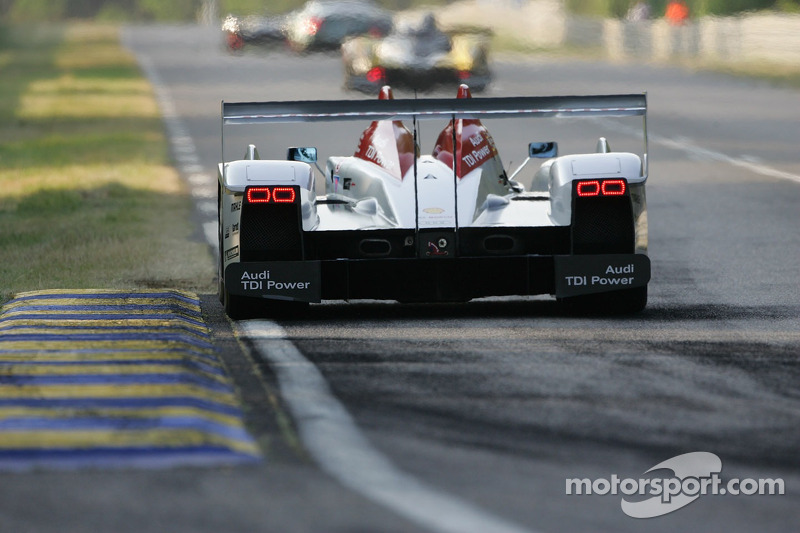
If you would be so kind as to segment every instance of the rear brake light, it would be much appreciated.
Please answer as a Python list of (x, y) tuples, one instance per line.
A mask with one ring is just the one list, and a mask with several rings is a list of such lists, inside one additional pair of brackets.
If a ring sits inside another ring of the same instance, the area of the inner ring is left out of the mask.
[(627, 188), (626, 180), (622, 179), (609, 179), (605, 180), (598, 180), (578, 181), (576, 185), (576, 192), (577, 196), (583, 198), (587, 197), (606, 196), (622, 196), (626, 194)]
[(274, 203), (294, 203), (296, 195), (294, 187), (275, 187), (272, 191), (272, 198)]
[(626, 190), (626, 184), (625, 180), (619, 179), (615, 179), (613, 180), (604, 180), (601, 185), (601, 194), (605, 196), (620, 196), (625, 194)]
[(581, 181), (577, 183), (577, 193), (578, 197), (586, 197), (599, 196), (601, 188), (600, 183), (597, 179), (592, 181)]
[(269, 203), (271, 196), (271, 192), (270, 188), (266, 187), (252, 187), (247, 189), (247, 203)]
[(248, 187), (246, 193), (246, 200), (248, 204), (267, 203), (287, 204), (296, 202), (297, 194), (295, 187), (281, 186), (275, 187)]

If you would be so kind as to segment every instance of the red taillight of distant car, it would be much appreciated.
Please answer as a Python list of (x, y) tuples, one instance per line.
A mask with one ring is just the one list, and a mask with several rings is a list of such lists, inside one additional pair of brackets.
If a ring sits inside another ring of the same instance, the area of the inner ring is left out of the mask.
[(244, 45), (244, 40), (240, 34), (234, 33), (227, 33), (227, 41), (228, 47), (232, 50), (238, 51), (242, 49)]
[(310, 17), (306, 19), (304, 27), (307, 34), (310, 35), (315, 35), (318, 31), (322, 24), (322, 19), (315, 17)]
[(377, 66), (372, 68), (367, 72), (366, 77), (367, 81), (374, 83), (381, 81), (385, 78), (385, 69), (381, 67)]

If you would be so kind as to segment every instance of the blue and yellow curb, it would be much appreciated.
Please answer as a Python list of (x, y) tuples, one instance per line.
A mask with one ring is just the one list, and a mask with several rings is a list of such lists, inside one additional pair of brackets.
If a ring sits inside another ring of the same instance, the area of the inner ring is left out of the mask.
[(160, 467), (251, 463), (260, 460), (260, 451), (244, 426), (234, 387), (217, 355), (201, 313), (199, 298), (192, 293), (175, 290), (53, 290), (22, 293), (0, 308), (0, 470), (28, 470), (37, 468), (124, 467)]

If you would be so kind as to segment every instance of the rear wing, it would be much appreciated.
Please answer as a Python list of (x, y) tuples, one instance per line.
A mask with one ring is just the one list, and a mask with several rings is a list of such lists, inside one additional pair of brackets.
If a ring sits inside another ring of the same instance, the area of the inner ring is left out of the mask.
[(222, 102), (222, 126), (224, 147), (224, 126), (329, 121), (382, 120), (399, 120), (405, 118), (421, 119), (445, 117), (451, 119), (468, 118), (493, 118), (528, 116), (537, 117), (572, 117), (579, 116), (602, 117), (620, 117), (641, 116), (643, 120), (643, 176), (647, 177), (648, 172), (647, 105), (646, 93), (636, 94), (581, 96), (541, 96), (482, 98), (471, 98), (393, 99), (261, 102)]

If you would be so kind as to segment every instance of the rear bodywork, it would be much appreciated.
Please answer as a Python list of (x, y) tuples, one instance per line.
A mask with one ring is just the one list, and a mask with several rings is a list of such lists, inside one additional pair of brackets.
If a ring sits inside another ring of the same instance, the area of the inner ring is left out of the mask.
[[(545, 157), (534, 171), (527, 190), (502, 165), (498, 147), (482, 118), (640, 116), (645, 130), (646, 100), (644, 95), (558, 97), (470, 98), (468, 87), (463, 85), (455, 99), (394, 100), (386, 87), (378, 100), (239, 103), (222, 103), (222, 128), (247, 124), (271, 128), (280, 123), (363, 121), (368, 124), (351, 155), (329, 156), (320, 167), (307, 149), (290, 149), (288, 160), (262, 160), (252, 144), (242, 160), (223, 162), (219, 165), (220, 295), (230, 316), (241, 316), (243, 309), (272, 311), (284, 303), (328, 300), (379, 299), (407, 302), (465, 301), (484, 296), (549, 294), (566, 303), (581, 303), (614, 311), (638, 311), (645, 306), (650, 269), (647, 253), (646, 182), (646, 134), (642, 157), (631, 152), (611, 152), (605, 139), (599, 139), (594, 152), (573, 155), (537, 154), (539, 144), (531, 143), (530, 158)], [(430, 153), (423, 153), (416, 139), (421, 120), (445, 122)], [(325, 194), (316, 195), (317, 179), (324, 180)]]

